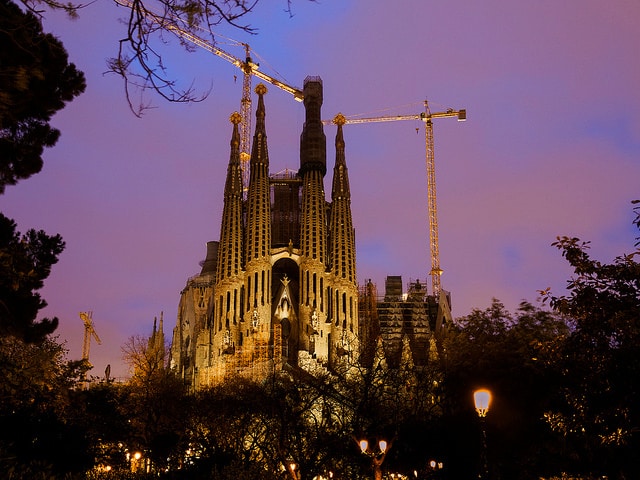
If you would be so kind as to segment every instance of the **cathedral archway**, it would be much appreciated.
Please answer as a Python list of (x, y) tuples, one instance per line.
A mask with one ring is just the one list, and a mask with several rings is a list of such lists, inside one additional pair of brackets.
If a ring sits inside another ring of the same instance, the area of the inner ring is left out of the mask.
[(282, 336), (283, 356), (287, 362), (293, 365), (297, 364), (298, 351), (300, 347), (300, 331), (298, 319), (299, 307), (299, 268), (296, 262), (289, 258), (281, 258), (272, 266), (272, 304), (273, 308), (272, 317), (274, 323), (280, 323)]

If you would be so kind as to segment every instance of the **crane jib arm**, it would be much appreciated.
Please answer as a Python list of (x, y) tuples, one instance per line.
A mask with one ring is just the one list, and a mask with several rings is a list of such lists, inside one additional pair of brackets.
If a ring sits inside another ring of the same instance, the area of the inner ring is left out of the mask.
[(425, 123), (426, 162), (427, 178), (427, 188), (429, 235), (429, 247), (431, 259), (431, 271), (433, 295), (439, 299), (441, 291), (441, 276), (443, 272), (440, 266), (436, 190), (436, 183), (432, 119), (457, 117), (458, 121), (466, 121), (466, 109), (457, 110), (449, 109), (443, 112), (431, 113), (427, 100), (424, 101), (425, 111), (418, 114), (406, 115), (385, 116), (362, 118), (347, 118), (341, 114), (336, 115), (332, 121), (322, 120), (323, 124), (327, 125), (332, 123), (337, 125), (412, 120), (419, 120)]
[[(244, 61), (216, 47), (208, 41), (182, 28), (175, 23), (171, 23), (171, 21), (178, 21), (181, 19), (175, 19), (157, 14), (145, 8), (143, 10), (144, 15), (150, 18), (161, 27), (172, 32), (179, 37), (207, 50), (232, 64), (246, 73), (257, 77), (293, 95), (295, 100), (302, 102), (304, 98), (302, 90), (288, 85), (263, 72), (258, 71), (258, 64), (251, 62), (249, 58)], [(130, 8), (134, 7), (131, 0), (115, 0), (117, 4)]]

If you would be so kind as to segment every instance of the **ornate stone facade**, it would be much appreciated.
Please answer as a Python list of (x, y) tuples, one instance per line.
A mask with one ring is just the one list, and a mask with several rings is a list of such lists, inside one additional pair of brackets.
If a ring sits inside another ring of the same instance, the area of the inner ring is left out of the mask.
[(337, 123), (331, 200), (327, 203), (324, 186), (326, 171), (326, 140), (321, 119), (322, 83), (318, 77), (307, 77), (304, 86), (305, 121), (300, 139), (300, 170), (270, 174), (266, 129), (265, 86), (257, 85), (258, 102), (250, 162), (249, 184), (243, 186), (239, 130), (240, 114), (231, 115), (232, 130), (219, 243), (210, 241), (200, 274), (190, 278), (181, 294), (178, 315), (171, 348), (171, 366), (191, 388), (198, 389), (232, 376), (243, 375), (259, 379), (284, 366), (307, 368), (311, 365), (330, 368), (340, 361), (371, 362), (376, 346), (383, 349), (390, 365), (396, 365), (409, 354), (417, 365), (434, 356), (436, 333), (450, 317), (450, 300), (443, 291), (438, 301), (428, 295), (424, 283), (410, 281), (407, 293), (403, 293), (402, 277), (388, 277), (384, 297), (378, 297), (375, 286), (369, 280), (359, 291), (356, 276), (355, 234), (352, 221), (350, 189), (341, 121)]
[(300, 140), (300, 167), (297, 173), (287, 172), (270, 176), (266, 129), (265, 86), (256, 87), (258, 102), (250, 163), (250, 178), (245, 199), (243, 191), (238, 132), (239, 114), (232, 115), (231, 147), (224, 194), (224, 203), (219, 242), (209, 242), (205, 261), (200, 274), (190, 279), (181, 294), (177, 323), (173, 333), (171, 364), (187, 384), (196, 389), (234, 375), (246, 375), (259, 378), (285, 364), (298, 365), (300, 358), (311, 359), (328, 366), (346, 356), (356, 356), (358, 349), (358, 290), (355, 268), (355, 243), (350, 204), (350, 193), (341, 124), (336, 135), (336, 153), (330, 203), (325, 199), (324, 178), (326, 171), (326, 140), (321, 119), (322, 83), (318, 77), (307, 77), (304, 86), (305, 121)]

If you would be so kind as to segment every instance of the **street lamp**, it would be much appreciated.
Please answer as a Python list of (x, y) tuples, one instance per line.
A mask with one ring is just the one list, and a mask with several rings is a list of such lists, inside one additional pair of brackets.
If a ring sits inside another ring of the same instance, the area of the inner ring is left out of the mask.
[(475, 409), (480, 419), (482, 439), (481, 460), (481, 469), (479, 473), (478, 478), (482, 480), (486, 480), (488, 477), (487, 443), (486, 427), (485, 423), (487, 414), (491, 403), (492, 396), (490, 391), (486, 389), (479, 389), (473, 393)]
[(473, 395), (474, 399), (475, 408), (480, 418), (485, 418), (489, 409), (492, 397), (491, 392), (486, 389), (480, 389), (475, 391)]
[(141, 466), (140, 463), (141, 457), (142, 459), (142, 455), (140, 452), (136, 452), (130, 457), (131, 459), (130, 470), (135, 473), (139, 471)]
[(441, 472), (441, 471), (444, 467), (444, 463), (432, 459), (432, 460), (429, 461), (428, 466), (428, 474), (429, 478), (441, 478), (442, 473)]
[(294, 479), (298, 480), (299, 476), (299, 475), (296, 471), (296, 470), (298, 466), (293, 460), (290, 460), (288, 465), (290, 473), (293, 479)]
[(387, 441), (383, 440), (378, 440), (377, 450), (369, 450), (369, 442), (365, 439), (361, 439), (358, 443), (362, 453), (370, 457), (372, 461), (372, 467), (374, 474), (374, 480), (382, 480), (382, 473), (381, 466), (390, 447)]

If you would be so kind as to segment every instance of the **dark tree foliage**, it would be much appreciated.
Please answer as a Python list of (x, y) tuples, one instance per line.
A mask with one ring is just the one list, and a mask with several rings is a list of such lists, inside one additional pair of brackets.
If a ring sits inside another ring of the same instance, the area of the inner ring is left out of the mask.
[(246, 479), (259, 478), (263, 469), (255, 453), (259, 451), (259, 445), (263, 437), (258, 421), (269, 408), (268, 403), (264, 401), (264, 391), (261, 385), (239, 378), (195, 393), (193, 398), (194, 404), (188, 428), (193, 447), (193, 457), (188, 459), (185, 466), (192, 478), (233, 478), (238, 470), (246, 472)]
[(389, 448), (382, 465), (384, 469), (410, 475), (425, 468), (428, 459), (437, 456), (438, 448), (436, 439), (442, 414), (442, 374), (437, 358), (435, 343), (433, 343), (429, 360), (425, 365), (416, 366), (413, 361), (409, 340), (405, 336), (399, 359), (391, 367), (387, 361), (387, 357), (381, 337), (377, 341), (372, 355), (365, 355), (372, 358), (370, 366), (364, 369), (361, 365), (350, 365), (347, 371), (339, 379), (340, 388), (350, 406), (348, 427), (353, 436), (350, 447), (359, 455), (358, 460), (370, 469), (370, 461), (359, 452), (356, 440), (366, 439), (373, 447), (381, 440), (388, 441)]
[(40, 19), (31, 12), (24, 12), (10, 0), (0, 0), (0, 195), (7, 185), (14, 185), (20, 180), (28, 178), (41, 170), (43, 164), (42, 155), (44, 148), (54, 146), (60, 135), (59, 131), (48, 124), (52, 116), (85, 89), (84, 75), (68, 62), (68, 55), (61, 42), (52, 35), (43, 33)]
[(82, 361), (65, 361), (65, 349), (52, 338), (38, 343), (26, 343), (17, 338), (0, 336), (0, 432), (0, 469), (2, 477), (16, 480), (70, 478), (66, 475), (82, 473), (92, 465), (94, 443), (87, 438), (81, 413), (82, 403), (76, 401), (74, 393), (86, 369), (86, 363)]
[(470, 315), (460, 318), (444, 339), (446, 358), (445, 390), (447, 397), (442, 438), (448, 457), (444, 460), (454, 478), (471, 477), (480, 471), (481, 434), (479, 420), (474, 410), (472, 392), (484, 386), (493, 392), (492, 406), (486, 421), (489, 447), (488, 452), (490, 470), (494, 478), (526, 479), (539, 477), (550, 472), (561, 471), (560, 461), (563, 455), (543, 417), (553, 393), (558, 387), (559, 378), (554, 368), (545, 361), (548, 351), (569, 331), (566, 323), (552, 313), (537, 308), (524, 301), (515, 314), (511, 314), (499, 301), (494, 299), (491, 306), (485, 310), (474, 309)]
[(58, 318), (45, 318), (36, 322), (37, 313), (47, 305), (37, 291), (43, 287), (43, 283), (50, 273), (65, 245), (60, 235), (50, 236), (42, 231), (30, 230), (23, 235), (16, 231), (16, 223), (0, 213), (0, 336), (14, 336), (27, 342), (39, 342), (55, 330), (58, 324)]
[(167, 361), (169, 357), (166, 345), (158, 343), (157, 338), (131, 337), (122, 349), (125, 361), (132, 367), (133, 375), (128, 384), (128, 391), (125, 404), (126, 416), (131, 427), (128, 443), (130, 447), (144, 453), (159, 469), (163, 469), (180, 459), (188, 444), (185, 438), (186, 424), (190, 411), (186, 407), (186, 390), (181, 382), (168, 367)]
[(272, 479), (293, 478), (292, 474), (282, 469), (294, 461), (298, 471), (305, 472), (302, 478), (307, 478), (311, 472), (340, 472), (343, 452), (350, 441), (350, 435), (345, 435), (344, 425), (333, 423), (329, 414), (329, 404), (333, 405), (333, 399), (326, 396), (327, 378), (320, 376), (312, 379), (307, 374), (304, 379), (299, 378), (300, 372), (275, 372), (261, 384), (241, 378), (229, 381), (198, 393), (190, 430), (191, 444), (197, 446), (197, 459), (193, 458), (189, 468), (194, 478), (237, 478), (238, 470), (243, 472), (242, 478), (261, 480)]
[[(588, 251), (590, 243), (571, 237), (559, 237), (554, 244), (573, 268), (575, 274), (567, 283), (568, 295), (554, 296), (548, 291), (544, 292), (555, 310), (573, 320), (574, 327), (567, 339), (555, 352), (554, 360), (562, 374), (562, 385), (559, 405), (547, 414), (548, 423), (576, 446), (579, 459), (575, 468), (580, 472), (592, 472), (612, 479), (640, 478), (640, 468), (637, 461), (637, 453), (640, 449), (640, 261), (640, 239), (636, 238), (635, 251), (617, 257), (612, 264), (604, 264), (591, 258)], [(634, 223), (640, 230), (640, 207), (636, 206)]]
[(125, 444), (131, 446), (135, 445), (135, 422), (131, 423), (131, 417), (137, 412), (130, 408), (134, 403), (131, 399), (133, 392), (129, 385), (107, 381), (96, 384), (91, 384), (88, 389), (75, 392), (76, 402), (89, 444), (94, 446), (95, 454), (95, 465), (108, 465), (115, 471), (130, 470), (130, 465), (127, 461)]

